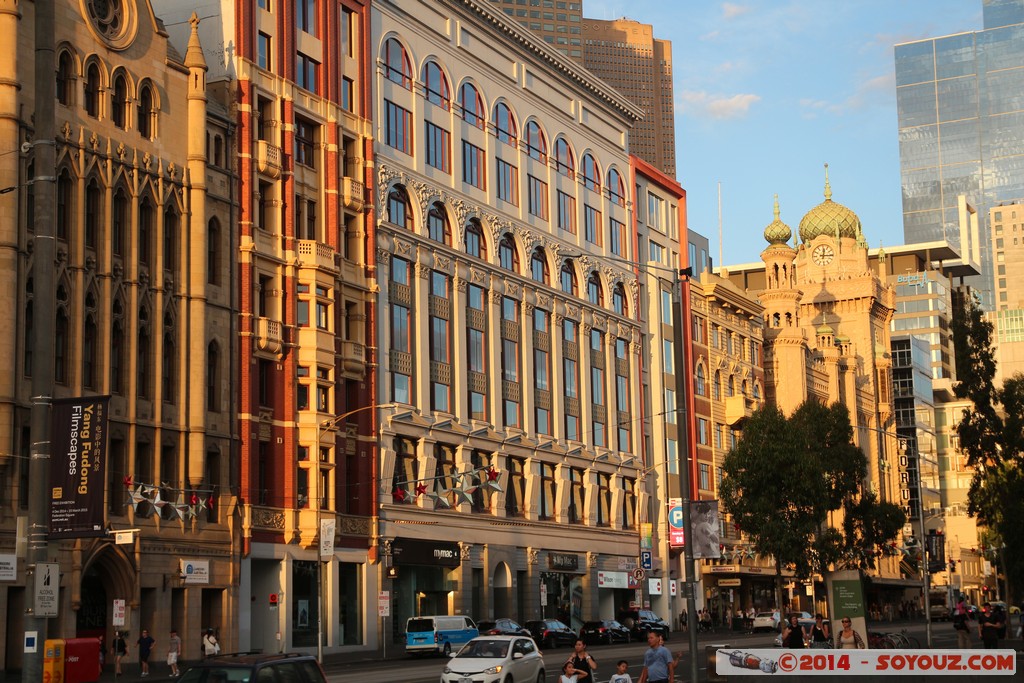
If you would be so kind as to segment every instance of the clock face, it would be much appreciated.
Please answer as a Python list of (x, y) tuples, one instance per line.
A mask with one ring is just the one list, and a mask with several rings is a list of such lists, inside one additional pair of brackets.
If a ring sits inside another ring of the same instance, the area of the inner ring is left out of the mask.
[(833, 248), (831, 246), (823, 244), (816, 246), (812, 253), (812, 258), (815, 263), (822, 266), (827, 265), (832, 262), (835, 255)]

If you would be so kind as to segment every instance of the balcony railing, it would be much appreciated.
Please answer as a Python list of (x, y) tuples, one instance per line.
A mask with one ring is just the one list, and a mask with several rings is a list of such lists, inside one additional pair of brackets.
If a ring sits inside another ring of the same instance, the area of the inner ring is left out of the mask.
[(734, 427), (751, 416), (756, 406), (755, 401), (743, 395), (735, 395), (730, 397), (725, 397), (726, 421), (730, 426)]
[(299, 240), (297, 246), (297, 251), (299, 259), (302, 265), (308, 267), (313, 266), (336, 273), (338, 269), (335, 260), (335, 252), (333, 248), (326, 244), (312, 240)]
[(342, 198), (345, 207), (355, 211), (360, 211), (364, 208), (365, 196), (365, 189), (363, 184), (355, 179), (347, 176), (343, 177), (342, 190)]
[(260, 316), (257, 321), (257, 347), (262, 350), (271, 353), (280, 353), (283, 345), (282, 330), (281, 322)]

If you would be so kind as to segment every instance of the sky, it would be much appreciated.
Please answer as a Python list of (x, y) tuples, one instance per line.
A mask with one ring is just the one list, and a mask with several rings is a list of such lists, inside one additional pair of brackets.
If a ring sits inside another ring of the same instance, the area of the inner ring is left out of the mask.
[[(982, 29), (982, 0), (614, 0), (583, 0), (584, 17), (600, 19), (628, 18), (653, 25), (656, 37), (672, 41), (676, 127), (677, 178), (687, 192), (689, 228), (709, 237), (715, 265), (757, 262), (764, 247), (763, 230), (773, 219), (773, 195), (778, 193), (782, 219), (796, 231), (803, 214), (824, 200), (824, 164), (828, 163), (833, 200), (857, 212), (871, 248), (903, 244), (893, 47), (898, 43)], [(722, 256), (719, 260), (718, 183), (722, 194)]]

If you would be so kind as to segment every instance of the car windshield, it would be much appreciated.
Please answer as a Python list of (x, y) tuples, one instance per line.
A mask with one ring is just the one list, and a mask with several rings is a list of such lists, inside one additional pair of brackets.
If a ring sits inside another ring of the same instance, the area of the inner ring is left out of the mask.
[(247, 667), (197, 667), (190, 670), (183, 675), (181, 680), (190, 683), (247, 683), (250, 679), (251, 669)]
[(457, 654), (457, 658), (506, 658), (509, 645), (509, 641), (489, 640), (472, 640)]

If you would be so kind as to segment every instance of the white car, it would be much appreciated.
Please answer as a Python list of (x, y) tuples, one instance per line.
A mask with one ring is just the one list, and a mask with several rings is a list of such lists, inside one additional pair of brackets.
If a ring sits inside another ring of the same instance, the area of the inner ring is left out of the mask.
[(480, 636), (471, 640), (452, 657), (444, 668), (440, 678), (441, 683), (545, 683), (545, 674), (543, 658), (532, 638), (521, 636), (495, 636)]
[[(765, 630), (780, 632), (780, 614), (777, 610), (772, 612), (761, 612), (757, 613), (753, 621), (752, 628), (753, 632)], [(801, 612), (788, 612), (787, 617), (795, 615), (800, 619), (813, 619), (812, 615), (807, 612), (799, 611)]]

